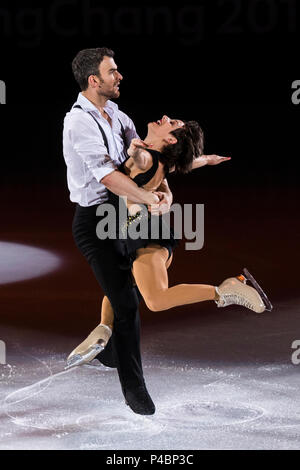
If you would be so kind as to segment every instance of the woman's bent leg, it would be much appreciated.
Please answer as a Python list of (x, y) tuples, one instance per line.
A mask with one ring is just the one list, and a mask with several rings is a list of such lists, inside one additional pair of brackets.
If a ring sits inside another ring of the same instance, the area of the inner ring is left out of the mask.
[[(109, 300), (106, 295), (105, 297), (104, 295), (102, 303), (101, 315), (101, 319), (100, 323), (110, 327), (111, 331), (113, 328), (113, 324), (114, 314), (113, 309)], [(173, 258), (173, 253), (168, 260), (166, 262), (166, 269), (168, 269), (171, 263)], [(133, 279), (135, 281), (134, 276)], [(137, 256), (138, 258), (138, 253)]]
[(216, 300), (216, 294), (215, 287), (211, 285), (199, 284), (181, 284), (168, 288), (168, 277), (166, 264), (168, 256), (168, 250), (158, 245), (150, 245), (137, 251), (137, 257), (133, 264), (133, 273), (138, 287), (149, 309), (153, 311), (159, 311), (169, 309), (177, 306), (205, 301), (206, 300)]

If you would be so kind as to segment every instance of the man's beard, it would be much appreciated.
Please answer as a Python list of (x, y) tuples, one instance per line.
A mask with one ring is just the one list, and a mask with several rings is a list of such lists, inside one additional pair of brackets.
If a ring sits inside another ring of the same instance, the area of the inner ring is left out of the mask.
[(114, 90), (107, 91), (99, 90), (99, 94), (106, 97), (107, 99), (111, 99), (118, 98), (120, 94), (120, 91), (117, 89), (112, 89)]
[(120, 96), (120, 92), (119, 89), (114, 90), (114, 94), (113, 92), (114, 96), (112, 97), (117, 98)]
[(119, 97), (120, 93), (120, 92), (119, 88), (116, 87), (119, 87), (119, 83), (118, 85), (117, 83), (113, 89), (114, 96), (115, 98)]

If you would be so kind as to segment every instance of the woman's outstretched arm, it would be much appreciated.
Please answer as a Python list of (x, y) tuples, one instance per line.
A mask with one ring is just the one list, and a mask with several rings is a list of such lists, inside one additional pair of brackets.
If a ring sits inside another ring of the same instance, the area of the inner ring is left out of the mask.
[[(232, 158), (230, 157), (224, 157), (214, 154), (210, 154), (212, 155), (202, 155), (199, 157), (194, 159), (193, 162), (192, 166), (192, 170), (208, 165), (216, 165), (224, 161), (230, 160)], [(175, 166), (169, 170), (169, 174), (170, 173), (175, 171)]]
[(210, 155), (203, 155), (193, 160), (192, 170), (193, 169), (194, 171), (194, 169), (202, 167), (206, 165), (216, 165), (220, 163), (231, 159), (231, 157), (224, 157), (214, 154)]

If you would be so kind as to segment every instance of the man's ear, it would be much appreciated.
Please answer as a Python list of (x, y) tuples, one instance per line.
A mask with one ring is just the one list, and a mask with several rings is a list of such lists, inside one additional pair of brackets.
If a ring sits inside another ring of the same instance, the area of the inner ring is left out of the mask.
[(99, 83), (97, 82), (96, 77), (95, 75), (90, 75), (88, 78), (88, 82), (92, 89), (93, 88), (99, 87)]

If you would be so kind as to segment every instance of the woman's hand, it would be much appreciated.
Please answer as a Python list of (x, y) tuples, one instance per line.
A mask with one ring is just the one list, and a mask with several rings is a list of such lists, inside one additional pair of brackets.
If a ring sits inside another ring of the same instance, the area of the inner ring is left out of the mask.
[(210, 155), (203, 155), (199, 157), (194, 159), (192, 165), (192, 169), (196, 169), (207, 165), (216, 165), (223, 162), (231, 159), (231, 157), (224, 157), (214, 154)]
[(152, 146), (152, 144), (146, 144), (143, 140), (136, 138), (132, 139), (132, 140), (128, 149), (127, 152), (130, 157), (133, 157), (138, 149), (144, 149), (151, 148)]
[(203, 155), (202, 157), (206, 160), (206, 164), (209, 165), (216, 165), (223, 162), (231, 159), (231, 157), (225, 157), (214, 154), (210, 155)]
[(159, 202), (155, 204), (154, 203), (151, 207), (147, 207), (152, 216), (153, 215), (162, 215), (169, 212), (170, 210), (171, 202), (168, 198), (166, 193), (159, 191), (155, 191), (155, 193), (153, 193), (159, 197)]
[[(160, 201), (160, 199), (158, 195), (153, 192), (144, 190), (141, 191), (143, 191), (143, 195), (144, 203), (148, 206), (157, 205)], [(149, 207), (148, 208), (149, 210)]]

